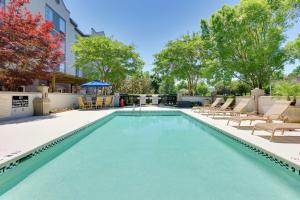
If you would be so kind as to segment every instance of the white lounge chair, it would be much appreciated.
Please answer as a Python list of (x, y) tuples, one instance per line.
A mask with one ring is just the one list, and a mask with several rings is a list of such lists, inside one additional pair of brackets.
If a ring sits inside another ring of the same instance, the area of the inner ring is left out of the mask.
[(157, 96), (153, 96), (151, 97), (152, 101), (152, 105), (158, 105), (159, 103), (159, 99), (161, 99)]
[(146, 96), (144, 95), (139, 95), (141, 96), (137, 98), (139, 99), (140, 106), (145, 105), (146, 105)]

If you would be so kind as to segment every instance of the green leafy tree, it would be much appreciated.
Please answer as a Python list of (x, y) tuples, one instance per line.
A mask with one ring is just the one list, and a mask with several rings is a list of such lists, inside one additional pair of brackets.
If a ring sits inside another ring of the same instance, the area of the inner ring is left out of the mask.
[(118, 89), (127, 76), (140, 72), (144, 64), (144, 63), (140, 58), (139, 54), (135, 52), (134, 46), (130, 45), (126, 45), (120, 42), (109, 37), (103, 36), (94, 36), (90, 37), (80, 37), (77, 41), (73, 46), (73, 52), (75, 53), (76, 59), (75, 65), (78, 69), (82, 70), (86, 78), (92, 80), (100, 80), (112, 83), (114, 89)]
[(168, 42), (164, 49), (158, 54), (154, 55), (155, 61), (155, 67), (154, 71), (160, 74), (165, 77), (166, 76), (170, 77), (177, 80), (182, 80), (186, 81), (188, 90), (191, 95), (195, 90), (195, 86), (199, 79), (200, 78), (202, 65), (201, 60), (201, 53), (202, 45), (201, 38), (197, 33), (192, 35), (185, 35), (178, 39)]
[(235, 6), (223, 6), (222, 9), (213, 14), (211, 18), (207, 21), (201, 20), (201, 30), (204, 43), (207, 48), (205, 55), (205, 63), (210, 63), (208, 74), (214, 76), (219, 79), (221, 78), (225, 82), (233, 77), (248, 84), (253, 88), (257, 87), (261, 88), (270, 82), (273, 74), (283, 71), (285, 62), (287, 61), (287, 57), (282, 47), (285, 40), (284, 32), (289, 28), (295, 15), (295, 9), (294, 2), (287, 0), (241, 0), (240, 4)]
[(288, 76), (289, 79), (294, 80), (296, 79), (294, 78), (300, 77), (300, 65), (296, 67)]
[(158, 74), (154, 73), (150, 75), (151, 81), (151, 86), (153, 90), (154, 94), (159, 94), (159, 90), (162, 80), (162, 79)]
[(218, 82), (214, 85), (214, 89), (217, 95), (228, 95), (230, 94), (230, 90), (226, 84), (225, 85), (224, 81), (220, 81)]
[(169, 77), (164, 77), (166, 78), (163, 78), (159, 89), (159, 93), (162, 94), (172, 94), (176, 93), (175, 84), (175, 83), (174, 79), (173, 79)]
[(293, 61), (299, 59), (300, 59), (300, 35), (293, 41), (289, 41), (291, 42), (287, 43), (286, 48), (287, 51), (292, 60)]
[(189, 95), (189, 91), (186, 89), (182, 89), (177, 92), (178, 93), (184, 95)]
[(204, 82), (200, 82), (199, 84), (198, 82), (196, 89), (196, 93), (204, 96), (208, 94), (209, 91), (208, 88), (207, 84)]
[(176, 84), (175, 89), (176, 87), (176, 91), (181, 91), (179, 90), (186, 89), (186, 91), (188, 87), (186, 82), (184, 81), (180, 81), (180, 82)]
[(239, 81), (233, 80), (235, 81), (232, 81), (229, 85), (229, 87), (230, 93), (236, 96), (241, 96), (246, 95), (251, 92), (251, 87), (247, 84), (245, 82)]
[[(300, 60), (300, 35), (293, 41), (289, 42), (286, 46), (286, 50), (291, 59), (291, 63), (295, 64), (295, 61)], [(289, 79), (295, 79), (295, 78), (300, 76), (300, 66), (297, 66), (288, 76)]]
[(120, 87), (119, 90), (119, 92), (123, 93), (132, 94), (152, 94), (153, 92), (151, 82), (152, 81), (149, 73), (147, 72), (143, 73), (143, 72), (136, 74), (129, 78), (125, 81), (123, 83)]

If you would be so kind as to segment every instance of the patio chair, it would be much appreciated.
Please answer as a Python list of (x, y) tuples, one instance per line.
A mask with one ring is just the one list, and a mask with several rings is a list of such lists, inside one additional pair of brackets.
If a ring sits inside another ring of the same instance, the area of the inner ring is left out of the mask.
[(138, 97), (140, 104), (141, 105), (146, 105), (146, 96), (144, 95), (140, 95), (140, 97)]
[(199, 112), (197, 113), (208, 111), (216, 108), (221, 102), (223, 98), (216, 98), (214, 102), (209, 106), (196, 106), (191, 109), (195, 111), (193, 112)]
[(283, 115), (283, 114), (287, 109), (290, 105), (291, 103), (290, 101), (286, 101), (278, 100), (277, 102), (276, 100), (273, 104), (263, 116), (254, 115), (244, 116), (239, 116), (233, 117), (229, 119), (227, 125), (229, 125), (229, 122), (232, 121), (237, 122), (239, 127), (241, 125), (242, 121), (250, 121), (250, 125), (251, 125), (253, 121), (259, 120), (264, 121), (269, 123), (273, 121), (274, 120), (278, 120), (285, 121), (286, 119)]
[(85, 109), (90, 108), (90, 105), (84, 102), (83, 97), (81, 96), (79, 97), (78, 98), (79, 108), (81, 109)]
[(103, 106), (104, 100), (102, 96), (101, 97), (97, 97), (96, 99), (95, 106), (96, 109), (104, 107)]
[(208, 110), (208, 115), (214, 115), (214, 112), (220, 111), (224, 111), (228, 110), (229, 106), (233, 103), (234, 99), (232, 98), (228, 98), (224, 104), (219, 108), (216, 108)]
[(105, 107), (111, 107), (112, 105), (112, 96), (106, 96), (105, 99)]
[(253, 127), (252, 136), (256, 130), (260, 130), (271, 131), (271, 134), (270, 141), (273, 141), (274, 139), (275, 132), (278, 130), (280, 130), (282, 135), (284, 135), (284, 132), (287, 130), (293, 130), (300, 129), (300, 123), (258, 123)]
[(233, 110), (217, 110), (210, 112), (213, 114), (212, 118), (213, 118), (217, 115), (221, 114), (225, 115), (230, 114), (231, 116), (234, 115), (238, 115), (242, 114), (245, 109), (249, 103), (251, 99), (249, 98), (247, 99), (243, 99), (235, 106)]
[(156, 96), (152, 96), (151, 100), (152, 98), (152, 105), (158, 105), (159, 104), (159, 100), (160, 98), (159, 97), (155, 95)]

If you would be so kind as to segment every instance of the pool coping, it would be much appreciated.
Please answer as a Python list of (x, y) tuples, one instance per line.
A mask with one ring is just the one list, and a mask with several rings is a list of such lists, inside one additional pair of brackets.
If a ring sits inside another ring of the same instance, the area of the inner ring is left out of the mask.
[[(156, 109), (158, 110), (143, 110), (140, 112), (169, 112), (180, 113), (208, 126), (244, 145), (254, 151), (256, 151), (261, 154), (262, 153), (266, 156), (272, 161), (274, 161), (282, 166), (291, 170), (299, 175), (300, 175), (300, 164), (296, 163), (281, 156), (277, 154), (266, 148), (259, 146), (253, 142), (247, 140), (240, 136), (236, 135), (230, 133), (230, 131), (225, 129), (225, 127), (219, 127), (214, 124), (208, 120), (201, 119), (198, 115), (195, 115), (187, 110), (178, 109), (162, 110)], [(96, 123), (114, 115), (118, 113), (127, 113), (125, 112), (135, 113), (133, 112), (139, 113), (139, 111), (127, 110), (115, 110), (110, 113), (108, 113), (94, 120), (89, 123), (66, 133), (45, 143), (25, 152), (23, 152), (20, 154), (4, 161), (5, 162), (0, 163), (0, 175), (4, 173), (8, 170), (16, 166), (21, 162), (30, 158), (46, 150), (59, 143), (67, 138), (92, 125)]]

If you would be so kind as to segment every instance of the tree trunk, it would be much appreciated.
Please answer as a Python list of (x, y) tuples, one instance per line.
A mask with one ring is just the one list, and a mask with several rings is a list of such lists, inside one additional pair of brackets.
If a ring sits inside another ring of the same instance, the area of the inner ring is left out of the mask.
[(189, 95), (192, 95), (192, 85), (191, 81), (188, 81), (188, 87)]
[(261, 81), (259, 81), (258, 86), (259, 89), (263, 89), (263, 85)]

